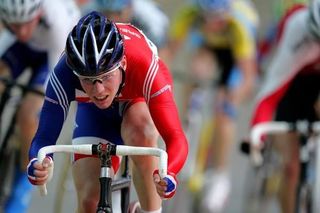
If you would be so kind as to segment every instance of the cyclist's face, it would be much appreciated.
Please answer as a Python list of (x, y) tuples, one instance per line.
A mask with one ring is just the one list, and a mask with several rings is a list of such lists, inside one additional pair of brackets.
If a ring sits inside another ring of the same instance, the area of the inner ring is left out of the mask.
[(26, 42), (30, 40), (32, 36), (34, 31), (38, 24), (40, 19), (40, 13), (38, 16), (27, 22), (21, 23), (7, 23), (8, 28), (12, 31), (20, 42)]
[(226, 27), (228, 22), (228, 17), (230, 17), (226, 14), (205, 14), (204, 17), (204, 27), (205, 31), (210, 32), (219, 32), (223, 31)]
[[(109, 107), (111, 104), (117, 93), (122, 80), (122, 73), (120, 69), (121, 68), (116, 68), (116, 69), (96, 77), (92, 78), (83, 77), (79, 77), (81, 85), (84, 90), (91, 100), (97, 107), (101, 109), (105, 109)], [(125, 70), (125, 66), (121, 66), (124, 68)]]

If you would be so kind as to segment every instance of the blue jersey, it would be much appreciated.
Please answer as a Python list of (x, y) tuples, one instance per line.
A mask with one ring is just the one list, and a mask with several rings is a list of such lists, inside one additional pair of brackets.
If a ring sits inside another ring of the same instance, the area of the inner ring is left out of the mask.
[(51, 74), (49, 80), (46, 92), (45, 101), (41, 113), (39, 125), (37, 133), (34, 140), (37, 140), (37, 143), (32, 143), (30, 150), (30, 157), (36, 157), (39, 149), (44, 146), (49, 145), (55, 144), (67, 115), (71, 101), (75, 101), (75, 93), (76, 89), (82, 90), (79, 80), (73, 73), (71, 69), (67, 65), (65, 60), (66, 56), (64, 54), (61, 58), (55, 69)]

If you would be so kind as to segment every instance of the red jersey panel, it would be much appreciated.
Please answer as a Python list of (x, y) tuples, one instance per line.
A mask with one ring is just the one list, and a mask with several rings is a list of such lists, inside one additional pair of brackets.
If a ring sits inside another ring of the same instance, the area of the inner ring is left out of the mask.
[(125, 73), (125, 84), (117, 100), (131, 100), (143, 97), (149, 107), (151, 115), (156, 126), (166, 144), (166, 149), (168, 153), (168, 162), (169, 160), (168, 170), (171, 172), (177, 173), (182, 167), (186, 159), (188, 150), (187, 141), (182, 129), (175, 102), (174, 102), (172, 89), (173, 83), (170, 72), (163, 62), (158, 57), (156, 46), (139, 30), (133, 26), (128, 24), (117, 24), (118, 28), (124, 39), (124, 52), (127, 59), (127, 67)]

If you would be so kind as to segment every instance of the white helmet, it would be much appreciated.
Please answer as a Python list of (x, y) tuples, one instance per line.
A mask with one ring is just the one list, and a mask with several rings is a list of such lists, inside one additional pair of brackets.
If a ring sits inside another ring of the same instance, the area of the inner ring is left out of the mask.
[(309, 24), (309, 26), (311, 33), (315, 35), (316, 37), (320, 38), (320, 0), (313, 0), (310, 5), (309, 8), (309, 13), (310, 19), (308, 20)]
[(0, 0), (0, 18), (4, 21), (8, 23), (20, 23), (27, 22), (33, 19), (38, 13), (41, 7), (43, 0)]

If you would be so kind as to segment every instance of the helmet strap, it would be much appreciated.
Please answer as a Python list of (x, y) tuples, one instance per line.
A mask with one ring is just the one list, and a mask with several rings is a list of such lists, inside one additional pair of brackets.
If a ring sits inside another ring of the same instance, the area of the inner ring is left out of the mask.
[(121, 65), (119, 68), (121, 70), (121, 74), (122, 78), (121, 83), (120, 83), (118, 91), (117, 90), (116, 97), (120, 94), (120, 93), (125, 84), (125, 71)]

